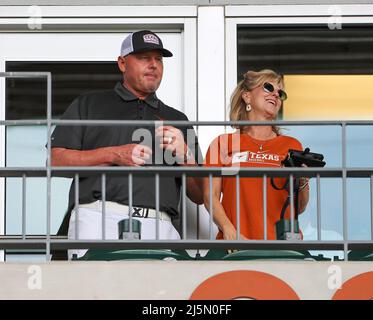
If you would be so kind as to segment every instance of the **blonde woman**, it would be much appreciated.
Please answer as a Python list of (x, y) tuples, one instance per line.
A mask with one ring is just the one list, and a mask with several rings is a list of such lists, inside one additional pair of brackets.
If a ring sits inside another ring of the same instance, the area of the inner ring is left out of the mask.
[[(221, 135), (212, 142), (208, 150), (205, 161), (205, 166), (238, 167), (281, 167), (281, 163), (287, 155), (289, 149), (303, 150), (301, 143), (293, 137), (282, 135), (276, 126), (247, 126), (238, 128), (234, 133)], [(258, 72), (249, 71), (244, 74), (244, 79), (239, 82), (232, 95), (231, 101), (230, 120), (270, 121), (276, 119), (283, 102), (287, 97), (284, 88), (283, 77), (271, 70), (262, 70)], [(263, 239), (264, 235), (263, 214), (263, 178), (240, 178), (240, 231), (242, 239)], [(236, 239), (236, 177), (215, 177), (212, 183), (212, 203), (214, 220), (219, 229), (217, 238), (229, 240)], [(281, 210), (288, 196), (288, 190), (276, 190), (267, 179), (267, 236), (269, 240), (276, 239), (275, 224), (280, 218)], [(309, 196), (308, 178), (301, 178), (298, 202), (299, 212), (304, 212)], [(204, 200), (205, 206), (210, 212), (210, 195), (209, 180), (205, 178), (204, 191)], [(286, 178), (275, 178), (276, 186), (282, 186), (285, 182)], [(285, 215), (286, 219), (290, 217), (290, 205)]]

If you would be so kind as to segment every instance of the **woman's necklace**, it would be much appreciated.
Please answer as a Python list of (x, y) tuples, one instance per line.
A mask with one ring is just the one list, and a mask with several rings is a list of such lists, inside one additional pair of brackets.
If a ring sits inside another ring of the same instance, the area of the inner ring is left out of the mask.
[(260, 144), (256, 142), (253, 138), (251, 138), (252, 142), (259, 147), (259, 150), (262, 151), (263, 150), (263, 146), (264, 146), (266, 142), (264, 142)]
[(256, 139), (252, 137), (248, 134), (251, 139), (251, 140), (254, 144), (258, 146), (260, 152), (261, 150), (262, 152), (263, 148), (268, 141), (273, 139), (274, 137), (269, 138), (268, 140), (262, 141), (262, 143), (258, 143)]

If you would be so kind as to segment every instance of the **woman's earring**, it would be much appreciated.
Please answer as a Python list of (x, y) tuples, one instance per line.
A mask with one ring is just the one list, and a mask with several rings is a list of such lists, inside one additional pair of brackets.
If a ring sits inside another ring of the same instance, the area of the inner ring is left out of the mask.
[(249, 112), (250, 112), (252, 108), (250, 103), (249, 102), (246, 106), (246, 111)]

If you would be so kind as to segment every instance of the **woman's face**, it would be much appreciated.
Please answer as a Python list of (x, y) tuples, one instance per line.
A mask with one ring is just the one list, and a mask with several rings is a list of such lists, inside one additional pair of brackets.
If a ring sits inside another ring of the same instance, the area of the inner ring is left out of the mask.
[(251, 91), (243, 94), (243, 98), (246, 103), (250, 103), (252, 108), (250, 114), (258, 116), (264, 116), (265, 119), (275, 119), (282, 105), (282, 101), (279, 96), (279, 90), (284, 89), (276, 83), (271, 81), (265, 81), (273, 86), (274, 90), (271, 92), (262, 85), (255, 88)]

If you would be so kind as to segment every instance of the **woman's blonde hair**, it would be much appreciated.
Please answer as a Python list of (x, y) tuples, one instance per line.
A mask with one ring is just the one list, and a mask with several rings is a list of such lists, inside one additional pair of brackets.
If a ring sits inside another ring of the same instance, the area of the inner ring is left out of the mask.
[[(234, 121), (247, 120), (246, 104), (242, 97), (242, 93), (250, 91), (257, 87), (262, 86), (266, 82), (273, 82), (277, 84), (282, 88), (284, 87), (284, 83), (283, 76), (270, 69), (264, 69), (258, 72), (252, 71), (247, 71), (243, 76), (243, 80), (240, 81), (234, 91), (231, 97), (230, 110), (230, 121)], [(277, 134), (279, 134), (279, 128), (273, 125), (273, 131)], [(237, 129), (241, 126), (232, 126)], [(241, 128), (246, 130), (247, 127)]]

